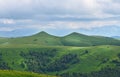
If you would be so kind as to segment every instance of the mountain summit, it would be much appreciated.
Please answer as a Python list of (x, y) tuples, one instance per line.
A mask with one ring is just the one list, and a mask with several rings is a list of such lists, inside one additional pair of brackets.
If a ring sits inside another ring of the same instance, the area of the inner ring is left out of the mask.
[[(49, 35), (51, 34), (46, 33), (48, 32), (42, 31), (36, 34), (35, 35), (36, 36), (42, 36), (45, 35), (43, 36)], [(34, 35), (33, 35), (33, 36), (34, 36)]]
[[(69, 36), (73, 37), (76, 36), (88, 36), (80, 33), (75, 32), (71, 32), (73, 33), (66, 35)], [(65, 37), (66, 37), (66, 36), (65, 35)]]

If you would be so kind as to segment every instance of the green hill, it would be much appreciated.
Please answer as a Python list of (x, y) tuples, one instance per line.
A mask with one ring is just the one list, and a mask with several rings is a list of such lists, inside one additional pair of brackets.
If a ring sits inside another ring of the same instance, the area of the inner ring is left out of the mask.
[(41, 32), (31, 36), (22, 37), (14, 38), (0, 38), (0, 44), (2, 45), (6, 45), (21, 44), (30, 44), (28, 45), (34, 44), (44, 46), (89, 46), (104, 45), (120, 45), (120, 40), (113, 39), (113, 38), (98, 36), (91, 36), (85, 35), (78, 33), (74, 32), (66, 36), (62, 37), (54, 36), (47, 33), (43, 31)]
[[(99, 74), (98, 72), (102, 70), (105, 70), (106, 72), (106, 68), (113, 69), (114, 69), (112, 72), (116, 72), (117, 75), (119, 74), (120, 62), (120, 46), (116, 46), (105, 45), (101, 46), (83, 47), (66, 47), (62, 46), (56, 47), (44, 47), (38, 46), (30, 47), (32, 46), (21, 47), (23, 46), (17, 47), (0, 47), (0, 69), (6, 69), (24, 71), (30, 71), (40, 73), (55, 75), (60, 75), (63, 77), (70, 77), (72, 77), (67, 74), (69, 74), (73, 75), (74, 74), (76, 75), (76, 73), (79, 74), (79, 73), (85, 75), (83, 74), (87, 75), (92, 73), (93, 74), (97, 72)], [(108, 74), (112, 73), (111, 72), (107, 70)], [(79, 77), (81, 76), (71, 76), (74, 77)], [(96, 76), (91, 76), (94, 77), (98, 77)], [(116, 76), (112, 76), (112, 77), (116, 77)], [(84, 77), (85, 76), (83, 76), (80, 77)], [(88, 77), (90, 77), (89, 75)], [(104, 77), (103, 75), (102, 77)], [(115, 70), (117, 71), (114, 71)]]
[(8, 43), (8, 39), (10, 38), (6, 38), (0, 37), (0, 44), (4, 44), (3, 45)]
[(56, 46), (61, 46), (62, 45), (60, 41), (60, 38), (56, 36), (54, 36), (42, 31), (42, 32), (39, 33), (34, 35), (25, 37), (13, 38), (9, 39), (8, 43), (9, 41), (9, 44), (38, 44), (44, 46), (53, 46), (51, 45)]
[(41, 74), (32, 73), (26, 72), (22, 72), (14, 71), (4, 70), (0, 70), (0, 77), (55, 77), (57, 76), (53, 76)]
[(120, 41), (117, 40), (112, 38), (99, 36), (91, 36), (85, 35), (78, 33), (75, 32), (73, 33), (63, 37), (62, 39), (62, 43), (66, 46), (90, 46), (103, 45), (120, 45)]

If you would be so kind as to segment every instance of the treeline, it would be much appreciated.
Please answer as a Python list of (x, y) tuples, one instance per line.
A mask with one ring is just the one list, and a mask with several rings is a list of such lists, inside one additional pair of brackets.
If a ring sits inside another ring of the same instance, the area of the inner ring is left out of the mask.
[(8, 63), (4, 62), (4, 60), (2, 58), (2, 53), (0, 53), (0, 69), (10, 69), (10, 66), (9, 68)]
[[(53, 58), (57, 52), (57, 50), (55, 49), (32, 49), (27, 51), (30, 51), (27, 53), (21, 52), (21, 54), (20, 55), (25, 58), (25, 62), (22, 62), (26, 64), (28, 68), (27, 71), (30, 71), (44, 73), (46, 69), (45, 66), (46, 68), (47, 64), (51, 61), (51, 58)], [(23, 64), (22, 64), (23, 66), (25, 65)]]
[(54, 72), (64, 70), (70, 67), (70, 65), (78, 63), (80, 61), (77, 55), (78, 54), (69, 54), (71, 53), (61, 56), (63, 57), (61, 57), (57, 59), (53, 58), (57, 55), (57, 49), (47, 49), (41, 50), (43, 49), (39, 50), (40, 49), (36, 50), (29, 50), (29, 52), (27, 53), (21, 52), (21, 53), (20, 55), (25, 58), (25, 61), (21, 64), (24, 69), (25, 65), (23, 64), (26, 64), (28, 68), (27, 71), (39, 72), (39, 73)]
[(50, 63), (47, 67), (47, 71), (50, 72), (52, 72), (64, 70), (68, 68), (69, 68), (70, 65), (78, 63), (80, 61), (77, 55), (78, 54), (69, 54), (65, 55), (59, 59), (54, 61), (55, 62)]

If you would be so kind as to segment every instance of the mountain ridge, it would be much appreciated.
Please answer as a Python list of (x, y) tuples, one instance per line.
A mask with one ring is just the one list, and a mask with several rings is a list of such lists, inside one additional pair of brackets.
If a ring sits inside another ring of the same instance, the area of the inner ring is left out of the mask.
[[(50, 35), (58, 37), (63, 37), (71, 35), (77, 35), (90, 36), (94, 36), (105, 37), (109, 37), (107, 36), (95, 35), (89, 35), (77, 32), (72, 32), (67, 34), (63, 36), (59, 36), (52, 34), (49, 33), (45, 31), (41, 31), (30, 35), (25, 36), (13, 37), (4, 37), (0, 36), (0, 38), (17, 38), (26, 37), (38, 35)], [(113, 36), (111, 37), (108, 38), (119, 37), (120, 37), (120, 36)]]
[(120, 41), (116, 39), (108, 37), (98, 36), (90, 36), (75, 32), (73, 32), (65, 36), (61, 37), (52, 35), (46, 32), (42, 31), (40, 32), (30, 36), (21, 37), (15, 38), (4, 38), (0, 39), (0, 44), (38, 44), (42, 46), (42, 45), (45, 46), (89, 46), (104, 45), (120, 45)]

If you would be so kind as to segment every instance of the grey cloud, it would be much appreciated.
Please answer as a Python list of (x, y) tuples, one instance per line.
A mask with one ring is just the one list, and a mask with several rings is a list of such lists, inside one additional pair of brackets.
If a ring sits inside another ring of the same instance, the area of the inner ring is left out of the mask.
[[(92, 1), (87, 0), (83, 1), (85, 0), (1, 0), (0, 3), (0, 8), (1, 14), (0, 12), (0, 17), (5, 18), (3, 17), (8, 18), (6, 17), (11, 18), (9, 17), (18, 18), (26, 18), (24, 17), (28, 18), (33, 17), (37, 15), (44, 15), (42, 14), (47, 15), (69, 15), (67, 14), (74, 15), (87, 15), (85, 14), (89, 15), (88, 14), (90, 15), (94, 13), (94, 12), (98, 12), (95, 10), (99, 10), (98, 6), (97, 5), (96, 0), (90, 0)], [(89, 6), (89, 2), (91, 3)]]
[[(27, 28), (28, 24), (30, 27), (31, 25), (36, 27), (36, 28), (40, 26), (41, 28), (41, 25), (44, 26), (52, 22), (53, 23), (58, 21), (63, 22), (62, 26), (67, 25), (69, 25), (70, 22), (74, 22), (72, 24), (76, 25), (77, 26), (73, 27), (72, 25), (73, 28), (82, 27), (87, 27), (87, 25), (91, 25), (88, 27), (93, 27), (93, 25), (97, 27), (98, 21), (100, 22), (102, 26), (106, 25), (105, 23), (106, 21), (108, 25), (113, 24), (117, 25), (120, 19), (120, 10), (119, 12), (120, 6), (120, 1), (118, 0), (0, 0), (0, 18), (9, 19), (13, 19), (15, 22), (14, 26), (12, 23), (13, 28), (17, 29), (18, 28), (22, 28), (19, 26), (26, 26)], [(110, 23), (111, 19), (113, 21), (117, 21), (117, 23)], [(61, 23), (56, 23), (54, 25), (56, 24), (56, 26), (59, 25), (61, 25)], [(0, 26), (2, 25), (6, 26), (4, 23), (0, 25)], [(91, 23), (86, 24), (84, 23), (89, 22)], [(91, 22), (97, 22), (97, 24), (93, 23)], [(6, 25), (9, 27), (11, 27), (11, 25)], [(83, 23), (82, 25), (77, 22)], [(6, 23), (9, 23), (7, 24), (11, 23), (7, 21)], [(30, 22), (28, 21), (25, 20), (30, 20)], [(67, 26), (67, 27), (71, 27), (71, 26)], [(79, 24), (77, 25), (76, 24)], [(35, 26), (36, 25), (38, 26)]]

